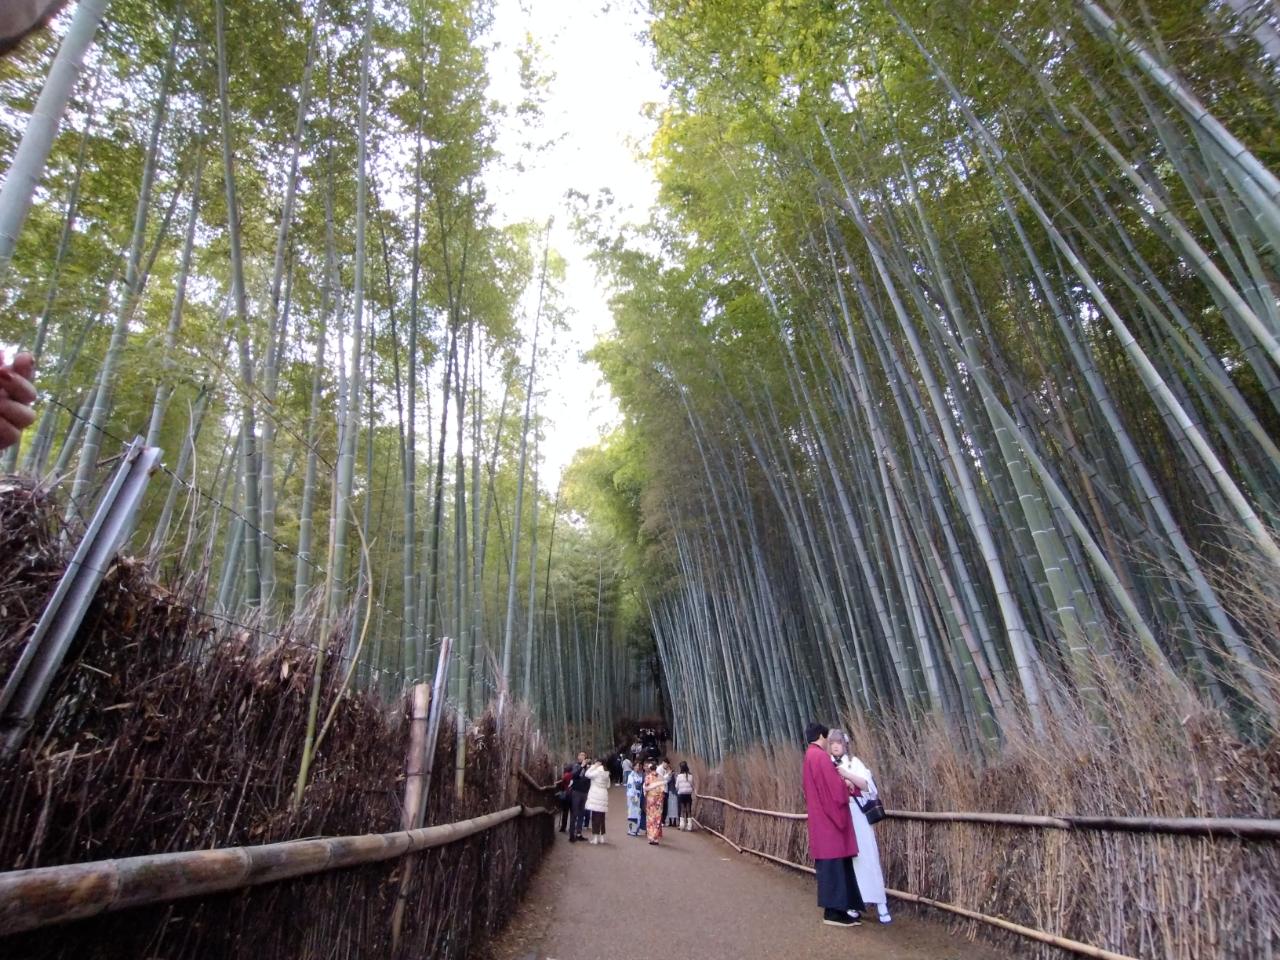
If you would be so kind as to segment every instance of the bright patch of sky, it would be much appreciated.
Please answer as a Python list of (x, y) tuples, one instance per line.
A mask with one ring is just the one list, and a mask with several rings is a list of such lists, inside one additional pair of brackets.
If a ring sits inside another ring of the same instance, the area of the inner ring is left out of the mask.
[[(645, 38), (646, 16), (634, 0), (615, 2), (572, 0), (496, 0), (489, 63), (491, 97), (511, 108), (499, 127), (499, 148), (505, 160), (486, 176), (490, 197), (503, 220), (545, 222), (555, 217), (549, 244), (567, 261), (562, 301), (567, 308), (568, 331), (558, 331), (552, 361), (539, 369), (540, 412), (547, 422), (540, 454), (543, 461), (539, 485), (551, 491), (578, 449), (592, 445), (619, 419), (618, 409), (596, 367), (581, 355), (613, 327), (605, 289), (600, 285), (586, 249), (572, 233), (566, 195), (571, 189), (593, 196), (606, 187), (615, 197), (619, 221), (643, 222), (656, 196), (656, 183), (640, 154), (652, 137), (653, 123), (642, 115), (645, 105), (666, 99)], [(530, 136), (513, 109), (522, 99), (518, 53), (529, 35), (538, 48), (537, 71), (552, 77), (544, 99), (542, 127), (532, 138), (552, 145), (531, 158), (520, 144)]]

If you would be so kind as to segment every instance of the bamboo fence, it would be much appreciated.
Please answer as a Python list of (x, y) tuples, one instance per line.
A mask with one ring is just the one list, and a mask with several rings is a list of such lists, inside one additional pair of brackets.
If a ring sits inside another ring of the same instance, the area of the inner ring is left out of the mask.
[[(1081, 816), (1071, 815), (1045, 816), (988, 812), (913, 811), (886, 809), (886, 817), (891, 819), (986, 824), (1042, 829), (1075, 830), (1096, 830), (1193, 836), (1222, 836), (1258, 840), (1280, 840), (1280, 819), (1244, 818), (1172, 818), (1109, 816)], [(719, 802), (742, 812), (793, 820), (807, 820), (806, 814), (747, 807), (717, 796), (704, 794), (700, 798)]]
[[(885, 810), (888, 819), (994, 825), (1009, 827), (1070, 831), (1109, 831), (1265, 841), (1280, 840), (1280, 820), (1255, 818), (1175, 818), (1076, 816), (1043, 816), (981, 812), (920, 811)], [(985, 924), (1037, 942), (1100, 960), (1136, 960), (1131, 955), (1120, 953), (919, 894), (887, 887), (887, 893), (894, 898), (929, 907)], [(733, 847), (739, 853), (748, 853), (784, 867), (812, 874), (815, 868), (737, 842), (719, 830), (697, 819), (698, 825)], [(718, 803), (742, 813), (791, 822), (807, 820), (807, 814), (746, 806), (713, 794), (700, 794), (698, 800)]]
[(239, 889), (282, 880), (376, 862), (451, 844), (520, 817), (547, 815), (552, 811), (519, 805), (463, 821), (399, 832), (301, 840), (251, 847), (235, 847), (144, 856), (0, 873), (0, 937), (115, 911)]
[[(290, 621), (272, 632), (241, 624), (228, 628), (195, 608), (204, 593), (199, 571), (161, 584), (147, 565), (124, 557), (111, 567), (24, 747), (0, 769), (0, 946), (4, 960), (111, 960), (123, 956), (163, 956), (172, 960), (236, 960), (252, 956), (349, 959), (433, 956), (439, 960), (463, 960), (502, 926), (554, 836), (550, 817), (528, 815), (545, 800), (517, 776), (523, 757), (529, 779), (545, 783), (553, 775), (526, 711), (511, 707), (500, 728), (491, 712), (469, 719), (460, 734), (451, 711), (425, 737), (437, 745), (436, 776), (422, 762), (422, 704), (343, 688), (346, 622), (335, 624), (322, 669), (315, 653), (320, 631), (310, 621)], [(0, 603), (8, 612), (0, 633), (0, 679), (14, 662), (66, 564), (57, 509), (37, 490), (19, 487), (0, 493)], [(322, 670), (322, 707), (334, 718), (330, 735), (316, 755), (301, 806), (291, 805), (316, 669)], [(400, 952), (393, 949), (390, 921), (409, 862), (417, 868), (405, 884)], [(405, 791), (417, 796), (417, 823), (405, 823)]]

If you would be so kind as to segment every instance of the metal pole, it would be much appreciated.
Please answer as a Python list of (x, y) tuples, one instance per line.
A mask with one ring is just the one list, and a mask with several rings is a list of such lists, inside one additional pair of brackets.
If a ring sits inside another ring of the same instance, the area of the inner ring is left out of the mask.
[(85, 533), (26, 646), (0, 694), (0, 756), (10, 758), (22, 744), (107, 570), (129, 531), (161, 452), (159, 447), (147, 447), (140, 436), (131, 442)]

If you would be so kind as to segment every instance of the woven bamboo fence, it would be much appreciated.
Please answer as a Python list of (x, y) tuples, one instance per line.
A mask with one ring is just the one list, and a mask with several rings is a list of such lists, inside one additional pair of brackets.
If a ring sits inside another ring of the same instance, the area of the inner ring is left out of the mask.
[[(111, 566), (21, 751), (0, 766), (0, 870), (6, 895), (0, 953), (6, 960), (114, 960), (121, 957), (210, 958), (464, 958), (502, 926), (554, 836), (550, 817), (519, 815), (546, 803), (520, 776), (522, 756), (535, 783), (553, 779), (526, 712), (512, 706), (500, 727), (489, 714), (467, 727), (463, 794), (455, 793), (458, 737), (448, 711), (438, 733), (434, 776), (419, 785), (426, 813), (422, 831), (405, 829), (403, 815), (411, 704), (343, 690), (342, 624), (336, 624), (323, 677), (321, 713), (334, 719), (300, 806), (291, 806), (316, 658), (317, 630), (306, 622), (286, 624), (269, 633), (250, 626), (229, 626), (199, 613), (203, 573), (176, 571), (162, 579), (143, 564), (122, 558)], [(0, 492), (0, 680), (15, 662), (66, 562), (59, 511), (38, 489), (16, 488)], [(416, 867), (404, 889), (403, 939), (393, 951), (391, 919), (407, 862)]]
[(550, 809), (519, 806), (458, 822), (393, 833), (310, 839), (258, 846), (171, 853), (0, 873), (0, 937), (125, 909), (162, 904), (186, 898), (245, 889), (257, 885), (378, 862), (460, 842), (522, 817), (550, 816)]
[[(1034, 831), (1109, 831), (1159, 836), (1212, 838), (1269, 843), (1280, 841), (1280, 819), (1191, 817), (1175, 818), (1113, 816), (1047, 816), (986, 812), (922, 811), (886, 809), (886, 821), (983, 825)], [(799, 827), (807, 814), (748, 806), (707, 792), (696, 798), (695, 812), (698, 825), (727, 843), (738, 852), (754, 855), (775, 864), (811, 874), (815, 872), (807, 852), (807, 832)], [(946, 912), (1054, 948), (1100, 960), (1137, 960), (1132, 956), (912, 892), (887, 887), (889, 897)], [(771, 846), (788, 851), (785, 856), (748, 846), (755, 838), (765, 839)]]

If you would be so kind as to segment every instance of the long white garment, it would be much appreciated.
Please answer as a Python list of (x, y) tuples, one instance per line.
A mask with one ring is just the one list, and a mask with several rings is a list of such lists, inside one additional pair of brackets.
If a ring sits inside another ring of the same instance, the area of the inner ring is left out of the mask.
[[(856, 798), (850, 797), (850, 807), (858, 850), (858, 854), (853, 860), (856, 879), (862, 899), (868, 904), (887, 904), (887, 898), (879, 853), (874, 831), (858, 804)], [(867, 781), (869, 789), (862, 791), (864, 799), (875, 798), (878, 794), (871, 772), (860, 759), (846, 754), (840, 761), (841, 768)]]

